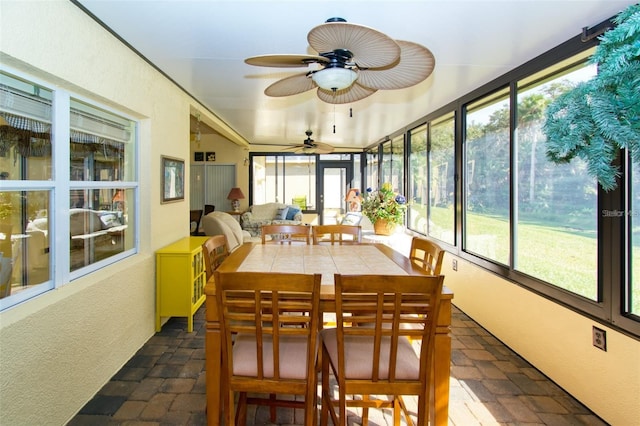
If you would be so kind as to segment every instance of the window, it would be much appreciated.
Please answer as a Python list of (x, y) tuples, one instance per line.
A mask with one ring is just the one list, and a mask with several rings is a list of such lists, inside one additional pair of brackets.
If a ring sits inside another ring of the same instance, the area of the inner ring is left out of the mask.
[(427, 164), (428, 160), (427, 147), (427, 126), (424, 125), (410, 131), (409, 168), (408, 178), (409, 182), (409, 187), (406, 199), (411, 200), (407, 210), (407, 225), (409, 229), (413, 230), (426, 235), (429, 231), (428, 220), (429, 216), (428, 207), (428, 192), (429, 188), (428, 181), (428, 169)]
[[(83, 275), (134, 252), (135, 246), (135, 198), (137, 186), (135, 173), (136, 159), (135, 147), (136, 123), (119, 114), (78, 99), (73, 99), (65, 90), (48, 88), (7, 73), (0, 74), (0, 207), (0, 309), (6, 308)], [(62, 273), (53, 275), (54, 263)]]
[(134, 192), (132, 188), (122, 187), (120, 183), (134, 184), (134, 149), (135, 123), (129, 120), (79, 101), (72, 98), (70, 120), (70, 200), (69, 204), (70, 260), (71, 272), (133, 248), (133, 235), (129, 227), (130, 219), (135, 213)]
[(252, 155), (252, 175), (249, 179), (252, 183), (252, 204), (264, 204), (270, 202), (275, 202), (300, 205), (303, 210), (315, 210), (316, 188), (316, 156), (276, 155)]
[(455, 244), (455, 122), (453, 114), (448, 114), (443, 117), (433, 121), (429, 129), (429, 206), (430, 226), (428, 235), (447, 243)]
[(509, 90), (503, 90), (479, 100), (467, 106), (464, 149), (465, 175), (464, 183), (465, 187), (464, 218), (465, 222), (464, 247), (466, 251), (505, 264), (509, 264), (510, 232), (510, 152)]
[[(453, 245), (455, 241), (455, 181), (454, 177), (455, 167), (455, 126), (454, 115), (451, 113), (433, 120), (430, 124), (421, 126), (409, 132), (410, 144), (409, 169), (409, 187), (408, 192), (411, 203), (408, 210), (408, 228)], [(427, 132), (430, 138), (427, 144)]]
[[(401, 194), (405, 194), (404, 185), (404, 135), (402, 134), (382, 144), (382, 161), (380, 170), (381, 174), (380, 185), (384, 183), (391, 183), (394, 191)], [(376, 190), (377, 186), (372, 188)]]
[(284, 158), (285, 166), (284, 204), (295, 204), (304, 210), (312, 210), (315, 208), (316, 190), (316, 158), (313, 156), (288, 156)]
[(558, 165), (547, 160), (545, 154), (545, 137), (542, 129), (545, 108), (553, 99), (582, 81), (589, 79), (596, 73), (596, 67), (581, 63), (568, 67), (555, 66), (518, 83), (515, 151), (514, 155), (517, 166), (515, 179), (515, 232), (514, 269), (594, 301), (598, 301), (597, 270), (597, 182), (587, 174), (586, 163), (577, 158), (568, 164)]
[(623, 305), (621, 312), (623, 316), (633, 315), (637, 321), (640, 316), (640, 227), (638, 226), (640, 215), (640, 175), (639, 164), (635, 163), (631, 165), (631, 160), (627, 157), (628, 167), (631, 171), (630, 205), (630, 209), (626, 209), (626, 219), (628, 243), (626, 245), (629, 249), (629, 253), (627, 261), (627, 276), (625, 283), (623, 294), (621, 296)]
[(365, 163), (364, 182), (363, 189), (371, 188), (373, 189), (378, 188), (379, 160), (378, 162), (378, 147), (374, 147), (376, 148), (371, 149), (366, 152), (365, 157), (366, 165)]
[[(597, 41), (583, 42), (576, 37), (443, 107), (448, 113), (425, 117), (425, 122), (405, 133), (408, 139), (407, 192), (413, 203), (408, 210), (408, 228), (456, 246), (457, 255), (537, 293), (619, 330), (640, 337), (640, 228), (637, 223), (640, 216), (640, 165), (632, 161), (624, 151), (620, 155), (620, 183), (617, 189), (607, 194), (587, 172), (586, 164), (578, 158), (561, 165), (549, 162), (546, 157), (546, 140), (542, 129), (547, 105), (563, 92), (595, 75), (597, 68), (588, 61)], [(395, 143), (401, 141), (402, 135), (368, 150), (366, 156), (365, 178), (370, 187), (378, 187), (378, 169), (381, 183), (397, 179), (402, 173), (396, 173)], [(462, 211), (462, 223), (456, 223), (456, 211)]]

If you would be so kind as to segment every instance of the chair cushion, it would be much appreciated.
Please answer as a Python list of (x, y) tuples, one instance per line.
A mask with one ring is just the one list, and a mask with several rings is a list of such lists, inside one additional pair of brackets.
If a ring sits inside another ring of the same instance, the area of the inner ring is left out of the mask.
[[(345, 379), (370, 379), (372, 375), (373, 355), (373, 342), (370, 336), (353, 336), (345, 336)], [(410, 341), (405, 337), (399, 339), (396, 372), (396, 379), (404, 379), (417, 380), (419, 376), (419, 358), (412, 346)], [(323, 343), (329, 354), (331, 363), (338, 367), (337, 328), (329, 328), (321, 331)], [(389, 337), (383, 337), (381, 349), (379, 379), (388, 379), (389, 349)]]
[[(306, 379), (307, 340), (307, 336), (284, 336), (280, 335), (280, 377), (291, 379)], [(233, 374), (242, 376), (257, 377), (257, 361), (256, 340), (254, 335), (238, 334), (233, 346)], [(263, 347), (264, 377), (273, 377), (274, 374), (272, 352), (272, 341), (264, 336)]]

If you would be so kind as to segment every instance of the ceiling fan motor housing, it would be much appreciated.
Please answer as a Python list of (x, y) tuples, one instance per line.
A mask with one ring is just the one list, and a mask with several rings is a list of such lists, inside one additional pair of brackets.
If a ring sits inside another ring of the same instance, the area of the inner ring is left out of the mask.
[(329, 62), (325, 64), (325, 68), (338, 67), (345, 67), (349, 61), (353, 58), (353, 53), (347, 49), (338, 48), (330, 52), (319, 53), (319, 55), (329, 59)]

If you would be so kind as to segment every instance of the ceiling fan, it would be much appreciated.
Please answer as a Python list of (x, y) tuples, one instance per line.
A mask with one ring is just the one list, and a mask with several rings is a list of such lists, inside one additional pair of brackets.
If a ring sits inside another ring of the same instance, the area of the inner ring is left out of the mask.
[(295, 153), (308, 154), (326, 154), (330, 153), (334, 151), (334, 147), (328, 144), (320, 142), (317, 142), (311, 139), (312, 131), (308, 129), (305, 133), (307, 137), (302, 144), (293, 146), (284, 150), (287, 151), (294, 151)]
[(435, 59), (430, 50), (423, 46), (412, 42), (392, 39), (380, 31), (364, 26), (347, 22), (342, 18), (330, 18), (326, 22), (315, 27), (308, 33), (307, 39), (311, 47), (318, 55), (279, 54), (255, 56), (244, 60), (249, 65), (284, 68), (293, 67), (309, 67), (309, 71), (282, 79), (265, 88), (265, 94), (274, 97), (280, 97), (298, 94), (316, 88), (318, 97), (326, 103), (341, 104), (361, 100), (380, 90), (400, 89), (412, 86), (426, 79), (432, 72), (435, 66)]

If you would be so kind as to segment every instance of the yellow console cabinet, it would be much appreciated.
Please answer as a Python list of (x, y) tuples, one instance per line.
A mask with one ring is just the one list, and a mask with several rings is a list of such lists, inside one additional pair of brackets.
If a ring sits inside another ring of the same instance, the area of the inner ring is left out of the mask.
[(191, 236), (179, 240), (156, 251), (156, 331), (161, 331), (161, 317), (187, 317), (188, 323), (187, 332), (193, 332), (193, 315), (205, 300), (204, 287), (206, 283), (205, 269), (202, 248), (203, 243), (209, 237), (198, 237)]

